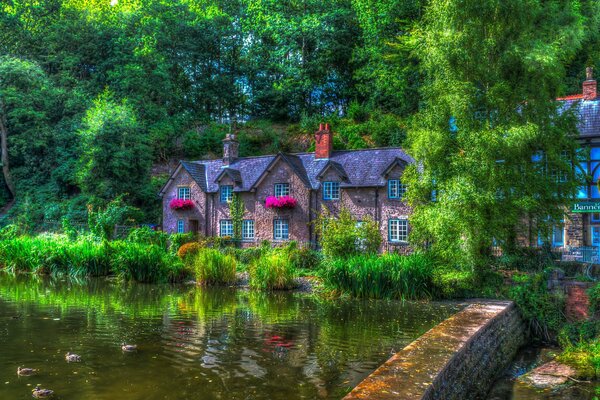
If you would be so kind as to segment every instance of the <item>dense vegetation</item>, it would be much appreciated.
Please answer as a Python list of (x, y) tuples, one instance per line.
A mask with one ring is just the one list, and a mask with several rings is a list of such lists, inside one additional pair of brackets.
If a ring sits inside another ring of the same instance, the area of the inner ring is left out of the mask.
[[(53, 0), (46, 1), (8, 0), (0, 4), (0, 133), (8, 140), (0, 193), (0, 205), (16, 197), (13, 215), (25, 215), (30, 226), (67, 217), (74, 223), (86, 222), (88, 203), (98, 208), (122, 193), (125, 203), (142, 209), (137, 221), (158, 222), (157, 192), (173, 160), (219, 155), (224, 133), (238, 128), (242, 155), (309, 149), (311, 131), (325, 118), (336, 127), (336, 148), (402, 145), (413, 116), (426, 104), (444, 126), (450, 112), (458, 118), (461, 131), (469, 119), (452, 108), (439, 108), (429, 101), (438, 89), (464, 110), (475, 110), (472, 99), (496, 104), (502, 98), (504, 111), (535, 92), (549, 101), (558, 94), (578, 92), (585, 65), (599, 65), (596, 1), (531, 2), (521, 8), (518, 2), (438, 2), (387, 0), (284, 1), (268, 0), (115, 0), (111, 1)], [(493, 96), (481, 97), (476, 90), (464, 97), (456, 82), (486, 84)], [(448, 36), (445, 43), (437, 41), (435, 20), (447, 25), (461, 37)], [(463, 30), (464, 24), (475, 19), (491, 26), (483, 38), (476, 30)], [(441, 84), (423, 84), (438, 75)], [(445, 73), (431, 66), (447, 63)]]

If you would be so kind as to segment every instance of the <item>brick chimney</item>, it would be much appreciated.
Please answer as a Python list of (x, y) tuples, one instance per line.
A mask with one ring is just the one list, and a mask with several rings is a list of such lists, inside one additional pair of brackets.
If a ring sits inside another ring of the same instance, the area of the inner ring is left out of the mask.
[(315, 134), (315, 159), (326, 159), (330, 158), (332, 152), (333, 146), (333, 134), (328, 123), (326, 124), (321, 123), (318, 130)]
[(236, 139), (235, 134), (227, 134), (223, 142), (223, 162), (224, 166), (229, 166), (234, 160), (238, 158), (238, 153), (239, 143)]
[(597, 97), (597, 81), (593, 77), (593, 67), (586, 67), (586, 79), (583, 83), (583, 100), (595, 100)]

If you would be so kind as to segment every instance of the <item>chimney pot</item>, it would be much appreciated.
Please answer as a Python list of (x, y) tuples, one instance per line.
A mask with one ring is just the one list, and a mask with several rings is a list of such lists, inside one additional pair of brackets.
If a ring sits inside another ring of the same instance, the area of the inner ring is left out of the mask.
[(333, 148), (333, 134), (330, 129), (330, 124), (322, 124), (322, 122), (319, 126), (319, 130), (315, 134), (315, 159), (329, 159), (331, 156)]
[(597, 81), (593, 77), (593, 67), (586, 67), (586, 81), (583, 82), (583, 100), (595, 100), (597, 97)]

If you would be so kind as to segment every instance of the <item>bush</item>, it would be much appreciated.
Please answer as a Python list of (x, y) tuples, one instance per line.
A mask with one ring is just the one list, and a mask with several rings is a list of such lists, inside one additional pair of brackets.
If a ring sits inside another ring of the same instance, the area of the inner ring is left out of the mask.
[(503, 280), (502, 276), (491, 271), (480, 271), (478, 275), (471, 269), (443, 267), (434, 269), (432, 277), (436, 292), (436, 297), (450, 299), (480, 297), (487, 297), (495, 298), (502, 297), (501, 293), (503, 284)]
[(347, 259), (329, 259), (324, 261), (324, 265), (320, 273), (326, 286), (333, 289), (349, 293), (356, 297), (373, 298), (419, 299), (431, 297), (434, 289), (432, 279), (433, 261), (423, 254), (416, 254), (405, 256), (394, 254), (387, 254), (382, 256), (357, 256)]
[(298, 248), (296, 242), (292, 242), (284, 249), (287, 253), (288, 257), (293, 268), (297, 270), (316, 270), (319, 268), (321, 261), (321, 255), (319, 252), (312, 250), (308, 247)]
[(166, 250), (169, 239), (169, 235), (165, 232), (159, 231), (154, 230), (149, 227), (143, 227), (139, 228), (135, 228), (130, 231), (127, 237), (127, 241), (135, 243), (146, 244), (151, 244), (156, 245)]
[(195, 255), (193, 263), (197, 281), (202, 284), (209, 285), (219, 285), (232, 284), (236, 282), (236, 269), (237, 263), (234, 257), (228, 254), (224, 254), (217, 249), (208, 248), (204, 248)]
[(588, 292), (589, 297), (590, 301), (590, 314), (593, 316), (598, 316), (600, 313), (600, 284), (596, 284), (596, 285), (589, 289)]
[(558, 361), (574, 367), (581, 377), (594, 379), (600, 377), (600, 339), (597, 338), (591, 341), (582, 341), (576, 344), (567, 346), (564, 352), (557, 357)]
[(557, 334), (566, 321), (563, 311), (565, 302), (564, 295), (550, 292), (547, 288), (547, 277), (545, 273), (539, 273), (531, 275), (515, 275), (513, 278), (515, 285), (509, 289), (509, 296), (517, 305), (523, 317), (529, 324), (529, 326), (537, 336), (549, 341), (554, 341)]
[(250, 271), (250, 285), (255, 288), (266, 290), (280, 290), (291, 289), (296, 286), (296, 271), (285, 250), (277, 249), (267, 253), (258, 259), (251, 265)]
[(189, 256), (193, 256), (197, 254), (202, 248), (200, 244), (201, 243), (194, 242), (190, 242), (192, 243), (187, 243), (181, 246), (177, 252), (178, 257), (183, 260), (184, 260)]
[(192, 233), (177, 233), (169, 235), (169, 248), (171, 252), (176, 253), (183, 244), (190, 243), (195, 241), (195, 235)]
[(337, 218), (329, 215), (321, 215), (316, 222), (316, 226), (321, 239), (320, 242), (323, 252), (326, 256), (334, 258), (346, 258), (361, 254), (376, 254), (381, 244), (381, 236), (378, 224), (368, 217), (361, 221), (360, 223), (352, 217), (351, 213), (346, 209), (342, 209)]

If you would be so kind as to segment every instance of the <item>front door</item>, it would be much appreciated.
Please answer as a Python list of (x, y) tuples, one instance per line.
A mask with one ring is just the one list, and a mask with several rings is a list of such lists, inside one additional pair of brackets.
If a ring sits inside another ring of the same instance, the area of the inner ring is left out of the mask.
[(198, 220), (190, 220), (189, 222), (189, 226), (190, 232), (194, 233), (194, 234), (198, 233), (199, 229), (199, 224)]

